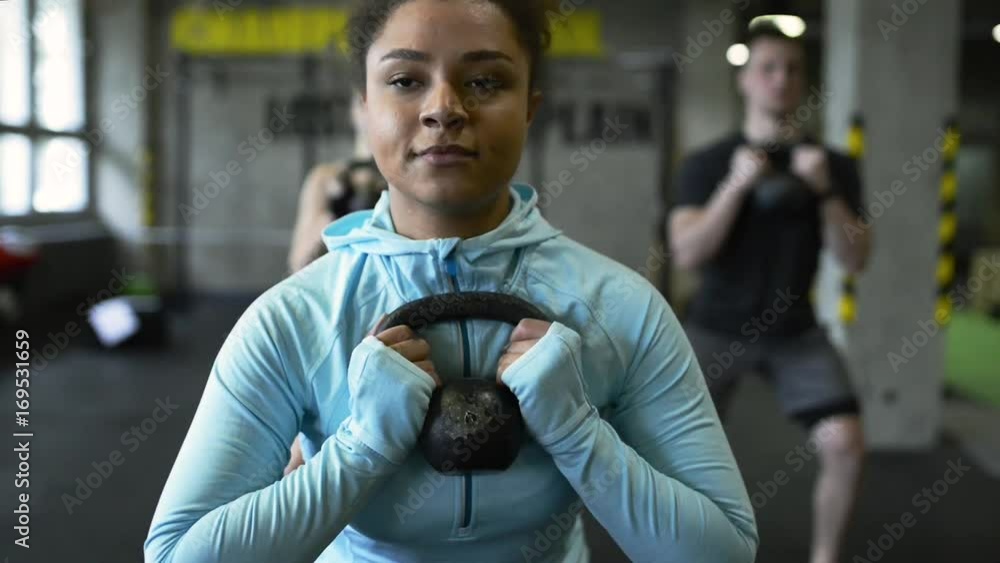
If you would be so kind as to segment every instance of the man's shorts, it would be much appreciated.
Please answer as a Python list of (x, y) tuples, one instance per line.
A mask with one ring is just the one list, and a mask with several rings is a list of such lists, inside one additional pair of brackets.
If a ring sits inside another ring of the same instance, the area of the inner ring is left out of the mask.
[(808, 429), (821, 420), (836, 415), (859, 414), (859, 406), (841, 357), (828, 340), (823, 329), (816, 327), (800, 335), (787, 337), (761, 338), (751, 344), (751, 338), (720, 333), (687, 323), (684, 328), (694, 350), (720, 417), (724, 416), (728, 402), (740, 377), (747, 372), (757, 372), (776, 385), (778, 401), (785, 415), (796, 420)]

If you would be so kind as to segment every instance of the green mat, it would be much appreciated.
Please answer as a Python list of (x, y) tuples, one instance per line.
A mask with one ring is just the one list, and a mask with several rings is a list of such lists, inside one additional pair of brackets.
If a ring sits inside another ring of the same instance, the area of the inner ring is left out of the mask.
[(125, 287), (123, 294), (131, 296), (148, 296), (157, 295), (158, 291), (155, 282), (152, 277), (144, 273), (140, 272), (135, 274)]
[(946, 368), (946, 384), (963, 396), (1000, 408), (1000, 323), (983, 314), (974, 312), (955, 313), (947, 333)]

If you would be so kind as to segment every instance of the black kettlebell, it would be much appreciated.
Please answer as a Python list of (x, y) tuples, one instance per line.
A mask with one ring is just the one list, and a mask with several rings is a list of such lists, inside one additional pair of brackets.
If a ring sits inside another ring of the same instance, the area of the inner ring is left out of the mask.
[[(427, 462), (441, 473), (462, 473), (472, 471), (502, 471), (511, 466), (517, 457), (524, 432), (524, 425), (516, 396), (507, 388), (497, 384), (495, 376), (484, 378), (469, 378), (445, 380), (442, 386), (434, 391), (418, 443)], [(389, 314), (376, 329), (376, 333), (404, 324), (415, 331), (438, 322), (468, 319), (484, 319), (500, 321), (515, 325), (525, 318), (548, 320), (537, 307), (513, 295), (487, 292), (458, 292), (427, 297), (406, 304)]]
[(810, 201), (810, 192), (802, 179), (790, 172), (792, 146), (767, 146), (762, 148), (766, 152), (772, 172), (758, 180), (758, 185), (753, 189), (755, 206), (760, 210), (768, 212), (780, 210), (785, 211), (793, 211), (801, 209), (808, 205)]
[(776, 172), (763, 177), (758, 181), (758, 185), (754, 189), (754, 198), (756, 206), (763, 211), (785, 210), (796, 210), (808, 203), (810, 193), (799, 177), (786, 172)]
[[(386, 187), (386, 183), (375, 163), (373, 158), (367, 159), (351, 159), (338, 175), (337, 179), (343, 191), (341, 195), (331, 202), (331, 209), (338, 218), (355, 211), (373, 208), (380, 197), (382, 192)], [(359, 185), (355, 180), (355, 172), (366, 171), (371, 175), (373, 185)]]

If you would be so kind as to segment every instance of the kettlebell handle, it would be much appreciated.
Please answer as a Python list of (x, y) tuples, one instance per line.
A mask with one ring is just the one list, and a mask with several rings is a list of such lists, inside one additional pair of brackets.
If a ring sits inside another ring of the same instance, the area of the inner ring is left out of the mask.
[(527, 318), (549, 321), (547, 317), (538, 307), (515, 295), (495, 292), (454, 292), (429, 296), (406, 303), (386, 316), (375, 329), (375, 334), (397, 326), (407, 326), (416, 331), (434, 323), (467, 319), (479, 319), (499, 321), (514, 325)]

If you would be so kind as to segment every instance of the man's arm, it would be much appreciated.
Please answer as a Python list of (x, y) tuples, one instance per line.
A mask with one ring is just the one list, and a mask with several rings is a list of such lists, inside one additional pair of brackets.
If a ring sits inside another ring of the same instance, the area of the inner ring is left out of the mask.
[(692, 270), (697, 268), (716, 254), (727, 236), (738, 214), (745, 196), (745, 190), (736, 188), (724, 181), (718, 188), (705, 207), (690, 206), (679, 207), (670, 214), (670, 240), (675, 263), (681, 269)]
[(825, 198), (821, 205), (824, 245), (828, 247), (847, 273), (856, 274), (863, 270), (870, 252), (870, 226), (862, 225), (860, 216), (853, 210), (861, 207), (861, 186), (857, 168), (853, 161), (831, 161), (825, 148), (815, 146), (801, 146), (794, 151), (792, 167), (794, 172), (805, 180), (810, 188), (818, 195)]
[(821, 208), (824, 227), (823, 229), (824, 243), (831, 251), (843, 268), (850, 274), (860, 273), (865, 267), (870, 253), (871, 241), (871, 230), (862, 225), (858, 214), (851, 210), (845, 200), (836, 196), (827, 198)]
[[(716, 188), (704, 206), (686, 205), (679, 206), (671, 213), (669, 225), (669, 238), (675, 263), (679, 268), (691, 270), (697, 268), (716, 254), (726, 239), (748, 193), (762, 174), (766, 172), (767, 164), (766, 155), (760, 151), (741, 146), (734, 153), (728, 174)], [(682, 182), (695, 182), (704, 181), (696, 176), (682, 180)], [(692, 189), (689, 185), (679, 189)]]

